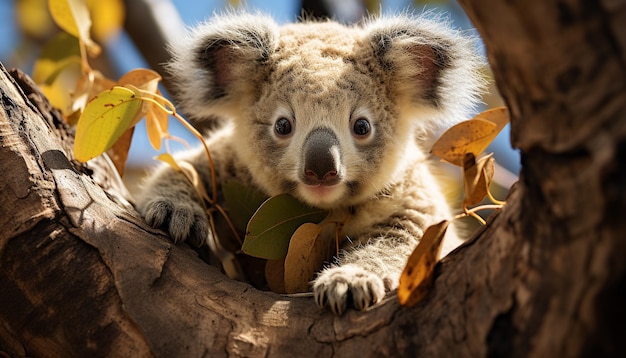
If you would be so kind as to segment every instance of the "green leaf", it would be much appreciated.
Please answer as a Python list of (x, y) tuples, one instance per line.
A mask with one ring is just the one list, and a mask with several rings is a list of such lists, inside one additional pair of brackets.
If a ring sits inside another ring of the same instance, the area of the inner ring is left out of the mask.
[(74, 146), (74, 155), (77, 160), (82, 161), (87, 161), (101, 154), (112, 146), (124, 132), (134, 125), (134, 119), (141, 108), (142, 102), (141, 97), (128, 88), (116, 86), (112, 89), (103, 92), (99, 95), (93, 98), (87, 105), (79, 120), (77, 127)]
[(238, 230), (245, 231), (250, 220), (262, 203), (268, 199), (267, 195), (250, 186), (243, 185), (242, 183), (235, 181), (225, 181), (222, 185), (222, 191), (230, 219)]
[(241, 250), (248, 255), (273, 260), (280, 259), (286, 256), (288, 250), (290, 238), (299, 226), (305, 223), (319, 223), (327, 216), (328, 212), (324, 210), (310, 207), (287, 194), (281, 194), (267, 199), (255, 213), (248, 223), (246, 236)]

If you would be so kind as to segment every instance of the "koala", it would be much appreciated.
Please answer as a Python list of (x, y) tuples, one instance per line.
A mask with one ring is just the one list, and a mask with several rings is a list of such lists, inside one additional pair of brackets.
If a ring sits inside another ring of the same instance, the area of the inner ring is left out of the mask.
[[(189, 31), (185, 39), (171, 45), (172, 60), (169, 67), (176, 89), (179, 108), (195, 121), (223, 118), (223, 124), (206, 135), (206, 142), (211, 152), (218, 183), (235, 180), (257, 189), (269, 196), (287, 193), (311, 206), (328, 210), (330, 217), (341, 221), (349, 214), (341, 232), (344, 237), (338, 257), (319, 272), (311, 284), (315, 301), (340, 316), (349, 306), (362, 311), (382, 300), (387, 292), (396, 288), (407, 259), (428, 226), (451, 216), (449, 207), (429, 164), (428, 147), (439, 130), (466, 118), (477, 102), (484, 85), (479, 72), (482, 65), (474, 40), (437, 19), (407, 14), (369, 19), (358, 25), (348, 26), (331, 21), (305, 21), (279, 26), (266, 14), (231, 13), (217, 16)], [(137, 202), (138, 209), (149, 225), (167, 230), (174, 242), (204, 242), (209, 236), (209, 221), (195, 190), (180, 173), (167, 166), (161, 166), (147, 179)], [(198, 149), (180, 153), (178, 158), (194, 165), (210, 193), (210, 168), (204, 151)], [(448, 233), (444, 253), (460, 243), (454, 233)]]

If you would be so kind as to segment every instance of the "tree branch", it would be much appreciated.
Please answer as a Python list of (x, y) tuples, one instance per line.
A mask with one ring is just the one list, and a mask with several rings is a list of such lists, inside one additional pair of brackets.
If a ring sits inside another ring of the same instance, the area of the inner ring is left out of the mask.
[(167, 44), (172, 43), (179, 39), (184, 33), (185, 25), (180, 17), (176, 8), (169, 0), (135, 0), (129, 1), (124, 1), (126, 9), (126, 15), (124, 27), (135, 45), (151, 67), (163, 76), (163, 84), (168, 91), (172, 92), (172, 88), (169, 77), (165, 68), (165, 64), (169, 61), (171, 57), (166, 47)]

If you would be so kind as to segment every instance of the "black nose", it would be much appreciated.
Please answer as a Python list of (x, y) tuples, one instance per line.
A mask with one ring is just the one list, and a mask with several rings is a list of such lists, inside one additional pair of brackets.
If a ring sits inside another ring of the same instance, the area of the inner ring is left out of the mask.
[(338, 183), (343, 176), (341, 164), (341, 155), (339, 141), (333, 131), (328, 128), (322, 127), (314, 130), (309, 134), (305, 141), (303, 154), (304, 158), (303, 182), (310, 185), (333, 185)]

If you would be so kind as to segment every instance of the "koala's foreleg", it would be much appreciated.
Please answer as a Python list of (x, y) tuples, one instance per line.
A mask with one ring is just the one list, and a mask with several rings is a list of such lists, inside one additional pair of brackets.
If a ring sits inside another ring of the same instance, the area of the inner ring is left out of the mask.
[(413, 229), (405, 229), (401, 222), (391, 225), (379, 226), (365, 237), (361, 238), (357, 244), (343, 250), (336, 263), (321, 272), (312, 284), (316, 301), (322, 307), (328, 306), (335, 314), (342, 314), (346, 309), (350, 305), (360, 310), (364, 309), (380, 301), (384, 297), (385, 293), (396, 288), (401, 273), (406, 263), (406, 259), (410, 255), (422, 233), (420, 228), (415, 228), (415, 223), (407, 223), (407, 226)]
[[(144, 183), (145, 189), (137, 200), (137, 208), (148, 224), (154, 227), (166, 229), (174, 242), (187, 241), (195, 246), (201, 246), (207, 238), (209, 231), (209, 221), (205, 210), (201, 202), (200, 196), (184, 174), (167, 165), (163, 165)], [(205, 183), (209, 183), (206, 172), (208, 171), (203, 151), (194, 151), (176, 159), (186, 161), (193, 165)]]

